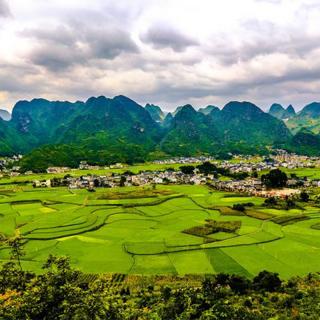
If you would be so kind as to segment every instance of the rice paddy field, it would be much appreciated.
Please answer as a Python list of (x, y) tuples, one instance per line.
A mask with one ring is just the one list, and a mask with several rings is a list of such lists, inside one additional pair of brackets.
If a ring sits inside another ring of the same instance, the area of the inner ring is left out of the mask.
[[(113, 273), (150, 275), (157, 274), (183, 275), (188, 274), (212, 274), (222, 272), (243, 275), (250, 278), (262, 270), (277, 272), (284, 278), (320, 271), (320, 208), (306, 205), (303, 209), (282, 210), (270, 209), (262, 206), (264, 199), (214, 191), (205, 186), (159, 186), (155, 189), (134, 187), (113, 189), (97, 189), (95, 193), (84, 190), (70, 190), (66, 188), (34, 189), (30, 186), (0, 185), (0, 232), (2, 239), (9, 238), (19, 234), (23, 237), (25, 254), (22, 258), (22, 267), (39, 273), (43, 263), (49, 254), (70, 256), (73, 265), (87, 273)], [(10, 250), (4, 243), (0, 248), (0, 261), (4, 262), (10, 260)], [(254, 204), (244, 212), (232, 210), (232, 205), (250, 202)]]

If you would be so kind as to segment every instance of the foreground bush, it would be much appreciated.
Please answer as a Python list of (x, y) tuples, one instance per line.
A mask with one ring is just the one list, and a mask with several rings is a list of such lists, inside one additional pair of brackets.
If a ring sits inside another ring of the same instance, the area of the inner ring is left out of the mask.
[(67, 258), (50, 256), (44, 266), (44, 274), (38, 275), (23, 271), (13, 263), (5, 263), (0, 270), (0, 319), (77, 319), (148, 320), (199, 319), (203, 320), (216, 319), (240, 320), (273, 319), (318, 319), (320, 314), (320, 278), (318, 274), (309, 275), (303, 278), (294, 278), (286, 282), (282, 282), (277, 274), (264, 271), (257, 275), (252, 281), (240, 276), (221, 274), (203, 278), (202, 284), (196, 285), (189, 285), (187, 276), (183, 286), (177, 286), (175, 281), (179, 278), (169, 276), (162, 278), (161, 285), (155, 286), (151, 278), (141, 278), (139, 286), (123, 281), (125, 276), (115, 275), (111, 278), (102, 275), (91, 277), (71, 268)]

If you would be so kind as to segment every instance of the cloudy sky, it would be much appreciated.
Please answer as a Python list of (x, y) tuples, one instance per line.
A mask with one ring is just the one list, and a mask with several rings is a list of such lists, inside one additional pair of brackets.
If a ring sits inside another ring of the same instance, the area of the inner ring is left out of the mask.
[(199, 108), (211, 103), (221, 107), (230, 100), (250, 100), (266, 110), (274, 101), (287, 105), (291, 103), (298, 109), (310, 101), (320, 101), (320, 0), (128, 0), (0, 0), (0, 107), (11, 109), (17, 100), (41, 97), (57, 100), (86, 100), (89, 96), (105, 95), (110, 97), (120, 94), (127, 95), (142, 104), (150, 102), (170, 110), (179, 105), (190, 103)]

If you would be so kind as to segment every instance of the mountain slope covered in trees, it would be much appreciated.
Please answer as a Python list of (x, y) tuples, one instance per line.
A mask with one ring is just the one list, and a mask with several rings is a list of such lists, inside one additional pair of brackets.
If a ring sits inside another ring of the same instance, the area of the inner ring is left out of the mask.
[[(250, 102), (231, 102), (221, 109), (211, 106), (196, 111), (191, 105), (179, 106), (173, 114), (163, 112), (160, 107), (149, 104), (143, 107), (125, 96), (110, 98), (102, 96), (90, 98), (85, 102), (50, 101), (43, 99), (36, 99), (29, 101), (20, 101), (14, 106), (11, 120), (7, 121), (0, 119), (0, 155), (9, 155), (19, 153), (25, 154), (23, 165), (30, 170), (36, 166), (43, 168), (48, 165), (65, 165), (76, 166), (80, 160), (86, 160), (92, 163), (135, 162), (147, 160), (161, 156), (187, 156), (203, 154), (225, 155), (230, 152), (235, 153), (267, 153), (270, 147), (279, 147), (298, 152), (302, 151), (308, 154), (319, 154), (318, 145), (319, 138), (314, 129), (304, 130), (304, 127), (290, 131), (283, 121), (262, 110)], [(320, 126), (320, 104), (315, 103), (308, 106), (288, 121), (304, 121), (307, 127), (311, 119)]]

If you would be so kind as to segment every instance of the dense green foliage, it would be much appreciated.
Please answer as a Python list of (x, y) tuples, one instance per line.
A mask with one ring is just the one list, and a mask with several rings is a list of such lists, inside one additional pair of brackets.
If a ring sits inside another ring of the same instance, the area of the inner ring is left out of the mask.
[(288, 127), (292, 130), (293, 133), (296, 133), (303, 129), (307, 129), (311, 131), (316, 134), (320, 134), (320, 103), (318, 102), (314, 102), (310, 104), (309, 104), (302, 109), (296, 116), (291, 118), (287, 123)]
[(292, 106), (293, 105), (289, 105), (286, 110), (282, 105), (274, 103), (270, 108), (269, 113), (269, 114), (277, 118), (282, 120), (289, 119), (295, 116), (295, 111)]
[(60, 166), (77, 167), (84, 158), (88, 163), (101, 165), (120, 162), (130, 164), (134, 162), (141, 163), (146, 159), (147, 155), (146, 151), (139, 145), (130, 144), (122, 142), (117, 143), (119, 144), (112, 145), (106, 150), (103, 145), (97, 144), (93, 146), (81, 145), (83, 146), (73, 145), (67, 145), (63, 144), (57, 145), (47, 145), (36, 149), (22, 159), (20, 163), (22, 171), (27, 171), (31, 170), (35, 172), (45, 172), (48, 167), (53, 166)]
[[(91, 98), (84, 102), (52, 102), (42, 99), (35, 99), (31, 101), (20, 101), (16, 104), (10, 121), (0, 120), (0, 155), (8, 155), (16, 153), (28, 153), (22, 167), (26, 170), (40, 171), (50, 165), (78, 166), (79, 160), (86, 160), (93, 164), (108, 164), (116, 162), (135, 162), (173, 156), (189, 156), (211, 154), (224, 159), (232, 154), (268, 154), (271, 147), (286, 148), (291, 151), (313, 155), (319, 154), (319, 137), (303, 131), (293, 136), (283, 121), (263, 111), (250, 102), (230, 102), (221, 111), (212, 105), (197, 111), (190, 105), (180, 106), (173, 114), (169, 113), (165, 116), (164, 112), (157, 106), (148, 104), (145, 108), (126, 97), (120, 96), (110, 99), (102, 97)], [(292, 121), (299, 121), (299, 126), (294, 126), (293, 131), (297, 133), (303, 124), (314, 131), (319, 124), (317, 104), (306, 107), (298, 116), (293, 116), (293, 109), (289, 106), (286, 110), (277, 105), (272, 108), (285, 113), (286, 117), (292, 116)], [(53, 148), (54, 159), (47, 154)]]
[(142, 277), (128, 278), (116, 275), (110, 278), (103, 275), (92, 278), (70, 267), (68, 258), (49, 256), (43, 267), (43, 273), (39, 275), (20, 270), (12, 263), (3, 264), (0, 270), (0, 317), (7, 320), (24, 319), (45, 319), (49, 320), (64, 319), (84, 320), (88, 319), (125, 320), (190, 320), (195, 319), (206, 320), (213, 319), (226, 320), (303, 319), (318, 319), (320, 300), (320, 279), (318, 274), (311, 274), (303, 278), (293, 278), (286, 282), (282, 282), (277, 274), (263, 271), (251, 280), (235, 275), (219, 274), (215, 276), (196, 278), (190, 277), (178, 278), (172, 277), (150, 278)]
[(212, 105), (208, 105), (208, 106), (204, 108), (200, 108), (198, 111), (206, 115), (207, 115), (214, 112), (218, 112), (221, 110), (217, 107)]
[(145, 106), (145, 110), (148, 111), (148, 112), (154, 121), (158, 122), (162, 122), (164, 120), (165, 116), (164, 112), (162, 111), (160, 107), (152, 104), (148, 104)]
[(289, 141), (291, 137), (291, 134), (283, 122), (275, 118), (264, 112), (252, 103), (246, 102), (230, 102), (218, 113), (214, 113), (213, 117), (213, 122), (219, 130), (225, 141), (235, 142), (250, 145), (256, 147), (260, 145), (273, 145), (277, 143), (285, 143)]
[(219, 149), (219, 145), (218, 140), (219, 138), (216, 126), (213, 125), (210, 118), (201, 113), (196, 111), (191, 105), (186, 105), (179, 110), (173, 119), (168, 132), (161, 143), (161, 147), (166, 153), (174, 155), (185, 156), (189, 156), (204, 153), (213, 153), (214, 151)]
[(306, 129), (302, 129), (294, 136), (288, 148), (290, 150), (298, 154), (315, 156), (319, 155), (320, 139), (320, 134), (316, 134)]
[(286, 186), (288, 178), (285, 172), (284, 172), (279, 169), (273, 169), (267, 174), (261, 176), (261, 181), (269, 188), (281, 188)]

